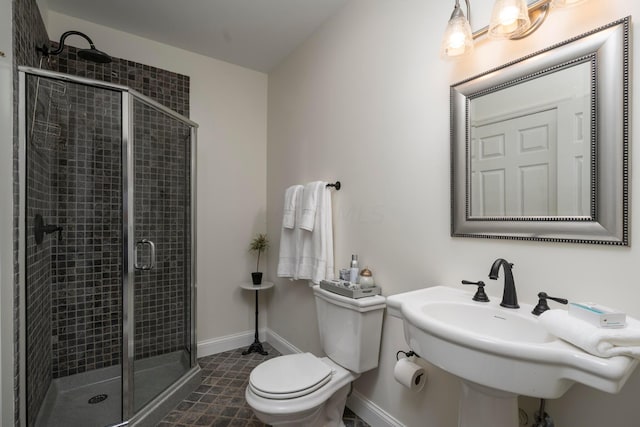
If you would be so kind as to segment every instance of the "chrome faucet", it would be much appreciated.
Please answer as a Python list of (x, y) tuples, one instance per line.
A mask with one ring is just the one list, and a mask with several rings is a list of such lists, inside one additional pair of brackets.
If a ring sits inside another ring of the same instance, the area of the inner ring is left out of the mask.
[(504, 272), (504, 283), (503, 298), (500, 305), (507, 308), (512, 308), (516, 309), (519, 308), (512, 271), (513, 264), (510, 263), (504, 259), (500, 258), (492, 264), (489, 274), (489, 278), (493, 280), (497, 280), (500, 267), (502, 265)]

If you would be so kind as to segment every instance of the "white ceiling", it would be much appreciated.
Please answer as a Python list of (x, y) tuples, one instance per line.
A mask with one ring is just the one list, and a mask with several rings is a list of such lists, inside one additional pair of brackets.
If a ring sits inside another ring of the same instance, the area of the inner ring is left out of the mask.
[(259, 71), (268, 72), (308, 37), (328, 18), (349, 0), (102, 0), (48, 0), (50, 10), (112, 28)]

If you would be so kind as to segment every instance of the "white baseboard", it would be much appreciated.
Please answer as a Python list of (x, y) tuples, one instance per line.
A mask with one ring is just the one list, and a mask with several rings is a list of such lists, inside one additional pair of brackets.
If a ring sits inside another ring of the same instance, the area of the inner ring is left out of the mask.
[[(404, 425), (373, 402), (361, 394), (355, 389), (347, 400), (347, 407), (369, 424), (374, 427), (405, 427)], [(251, 345), (254, 339), (254, 331), (247, 331), (199, 342), (197, 346), (197, 356), (202, 357), (211, 355)], [(282, 354), (290, 354), (301, 353), (301, 350), (273, 331), (269, 329), (259, 330), (259, 340), (269, 342), (276, 350)]]
[(267, 342), (273, 346), (277, 351), (284, 355), (289, 354), (301, 353), (302, 351), (282, 337), (273, 331), (269, 329), (267, 331)]
[(346, 406), (357, 415), (370, 425), (374, 427), (405, 427), (404, 424), (396, 419), (373, 402), (354, 389), (351, 395), (348, 397)]
[[(255, 333), (254, 331), (247, 331), (220, 337), (204, 341), (198, 342), (197, 347), (197, 357), (199, 358), (247, 346), (247, 347), (253, 342)], [(266, 329), (259, 329), (259, 338), (262, 342), (266, 339), (267, 333)]]

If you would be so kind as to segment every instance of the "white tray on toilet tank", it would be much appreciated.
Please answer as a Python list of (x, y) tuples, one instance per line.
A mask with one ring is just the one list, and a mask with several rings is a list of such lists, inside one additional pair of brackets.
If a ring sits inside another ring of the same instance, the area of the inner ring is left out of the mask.
[(381, 294), (381, 288), (377, 286), (370, 287), (366, 288), (360, 288), (352, 289), (343, 285), (341, 285), (331, 281), (322, 280), (320, 283), (320, 288), (337, 294), (351, 298), (357, 299), (370, 296), (377, 295)]

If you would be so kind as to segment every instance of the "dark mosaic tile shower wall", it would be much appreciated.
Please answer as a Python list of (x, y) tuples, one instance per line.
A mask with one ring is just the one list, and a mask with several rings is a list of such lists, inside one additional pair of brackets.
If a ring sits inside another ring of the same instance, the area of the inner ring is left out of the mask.
[[(179, 74), (127, 60), (112, 57), (113, 61), (108, 64), (96, 64), (78, 58), (77, 53), (78, 49), (67, 44), (74, 42), (73, 37), (66, 40), (64, 51), (59, 55), (50, 59), (49, 66), (52, 70), (74, 75), (126, 86), (137, 91), (159, 103), (187, 117), (189, 116), (189, 76)], [(51, 42), (53, 49), (58, 46), (57, 42)]]
[[(55, 181), (67, 195), (79, 190), (89, 192), (83, 196), (97, 203), (97, 207), (68, 203), (69, 209), (59, 216), (84, 225), (82, 243), (76, 239), (56, 255), (66, 267), (55, 273), (54, 299), (52, 304), (53, 322), (53, 377), (65, 376), (100, 367), (118, 364), (120, 360), (122, 293), (120, 287), (120, 266), (117, 261), (121, 246), (118, 238), (105, 244), (104, 240), (115, 227), (116, 217), (105, 211), (115, 209), (119, 219), (122, 206), (114, 200), (120, 197), (120, 169), (116, 170), (121, 154), (119, 143), (109, 144), (111, 132), (94, 124), (93, 119), (108, 116), (106, 109), (114, 100), (96, 100), (90, 90), (70, 96), (73, 105), (88, 105), (88, 111), (73, 126), (90, 125), (91, 129), (76, 131), (73, 140), (75, 145), (81, 140), (88, 142), (74, 156), (90, 155), (90, 163), (72, 168), (67, 163), (63, 179)], [(188, 175), (184, 136), (186, 127), (150, 108), (144, 108), (134, 118), (136, 168), (136, 239), (149, 238), (155, 242), (158, 250), (158, 266), (150, 271), (137, 271), (135, 278), (136, 308), (135, 359), (167, 353), (184, 347), (185, 335), (184, 278), (186, 265), (184, 227), (184, 208), (188, 200), (187, 184), (177, 182)], [(109, 64), (94, 64), (79, 59), (75, 48), (69, 47), (59, 56), (50, 59), (49, 65), (53, 70), (131, 87), (182, 114), (188, 114), (189, 77), (116, 58)], [(101, 174), (105, 179), (93, 189), (77, 186), (77, 182), (90, 182)], [(62, 211), (69, 196), (60, 199)], [(99, 152), (92, 152), (97, 143), (101, 144)], [(104, 191), (100, 195), (91, 191)], [(72, 155), (67, 162), (74, 162)], [(77, 187), (65, 187), (68, 183)]]
[(121, 278), (122, 266), (120, 254), (122, 245), (121, 158), (121, 121), (120, 92), (73, 84), (61, 84), (62, 88), (57, 92), (59, 108), (49, 125), (59, 127), (59, 137), (54, 149), (55, 163), (52, 176), (57, 225), (63, 227), (62, 240), (54, 240), (51, 259), (52, 279), (51, 289), (52, 297), (51, 317), (52, 377), (57, 378), (120, 363), (122, 328), (121, 308), (122, 292)]

